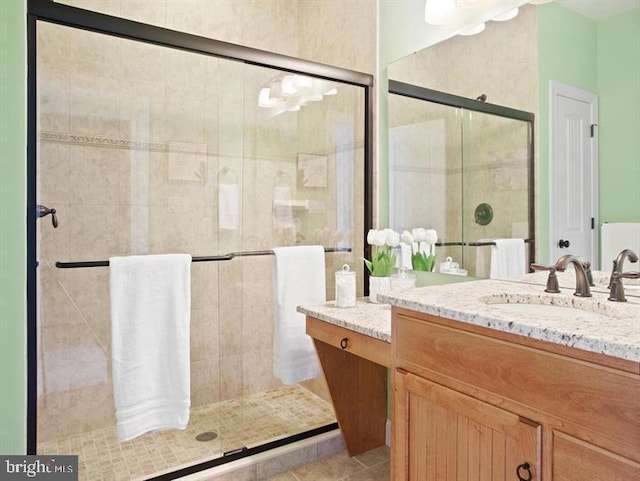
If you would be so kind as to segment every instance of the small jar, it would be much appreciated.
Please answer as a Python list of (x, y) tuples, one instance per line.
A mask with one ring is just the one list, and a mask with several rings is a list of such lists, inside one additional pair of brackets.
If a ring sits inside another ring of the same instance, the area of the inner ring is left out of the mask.
[(345, 263), (340, 271), (335, 272), (335, 306), (341, 308), (356, 307), (356, 275), (355, 271), (351, 271), (349, 266)]
[(391, 289), (400, 288), (411, 288), (415, 287), (416, 283), (416, 276), (409, 273), (406, 267), (402, 267), (399, 273), (391, 276)]

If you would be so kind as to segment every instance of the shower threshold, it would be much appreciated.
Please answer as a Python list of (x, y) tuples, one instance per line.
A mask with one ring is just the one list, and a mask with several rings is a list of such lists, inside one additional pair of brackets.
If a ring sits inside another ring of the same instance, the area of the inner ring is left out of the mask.
[[(299, 385), (291, 385), (239, 398), (192, 408), (189, 425), (186, 430), (178, 430), (150, 433), (122, 443), (118, 441), (115, 426), (77, 434), (64, 438), (38, 443), (38, 454), (74, 454), (79, 456), (79, 480), (174, 479), (178, 476), (189, 474), (198, 470), (237, 460), (245, 456), (303, 438), (306, 434), (311, 435), (335, 429), (335, 418), (332, 405)], [(199, 441), (195, 438), (203, 432), (215, 432), (218, 436), (206, 442)]]

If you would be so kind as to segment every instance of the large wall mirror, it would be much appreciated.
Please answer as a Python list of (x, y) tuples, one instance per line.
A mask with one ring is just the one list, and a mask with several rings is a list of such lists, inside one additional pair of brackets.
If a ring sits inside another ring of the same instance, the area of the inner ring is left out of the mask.
[[(533, 221), (534, 256), (538, 262), (552, 263), (556, 257), (550, 223), (562, 200), (550, 188), (549, 131), (549, 81), (556, 81), (597, 94), (600, 108), (597, 130), (599, 166), (596, 162), (593, 185), (585, 185), (595, 196), (584, 221), (595, 226), (591, 236), (594, 265), (600, 266), (599, 227), (606, 222), (640, 222), (640, 167), (637, 162), (640, 138), (629, 130), (640, 128), (640, 121), (627, 106), (640, 103), (640, 1), (633, 0), (616, 2), (559, 0), (543, 5), (523, 5), (518, 16), (508, 21), (489, 21), (481, 34), (470, 36), (458, 35), (393, 62), (388, 68), (389, 83), (399, 82), (455, 95), (471, 101), (480, 101), (534, 114), (533, 192), (528, 193), (530, 200), (527, 215), (513, 212), (522, 205), (505, 195), (502, 203), (494, 204), (502, 187), (516, 187), (512, 180), (522, 183), (525, 177), (512, 177), (500, 162), (518, 162), (518, 146), (498, 148), (496, 133), (504, 130), (494, 117), (449, 110), (440, 105), (417, 107), (414, 101), (390, 93), (388, 101), (390, 190), (389, 213), (391, 226), (402, 230), (408, 221), (401, 216), (416, 215), (416, 222), (442, 225), (441, 241), (458, 240), (451, 224), (458, 221), (464, 243), (498, 236), (529, 237), (529, 224), (523, 230), (521, 222)], [(433, 137), (438, 129), (444, 129), (448, 141), (463, 158), (472, 138), (485, 152), (484, 167), (474, 167), (474, 162), (482, 162), (476, 154), (467, 154), (469, 169), (486, 169), (487, 175), (468, 176), (466, 181), (458, 180), (468, 199), (461, 201), (462, 209), (456, 211), (449, 196), (439, 193), (454, 186), (454, 176), (437, 174), (424, 179), (428, 172), (438, 172), (438, 155), (446, 155), (448, 167), (453, 160), (452, 148), (437, 142), (430, 143), (430, 151), (421, 152), (426, 161), (422, 171), (399, 182), (397, 152), (399, 135), (415, 135), (423, 140)], [(484, 203), (493, 207), (493, 221), (484, 227), (476, 222), (475, 209)], [(439, 254), (464, 257), (470, 271), (477, 274), (474, 254), (443, 252)], [(457, 135), (447, 126), (462, 125)], [(503, 216), (514, 216), (508, 223), (499, 224)], [(483, 191), (492, 196), (492, 201), (483, 201)], [(480, 132), (481, 127), (492, 126), (490, 131)], [(497, 176), (492, 180), (488, 173), (492, 169)], [(414, 122), (423, 126), (402, 127)], [(421, 109), (423, 117), (419, 120), (416, 112)]]

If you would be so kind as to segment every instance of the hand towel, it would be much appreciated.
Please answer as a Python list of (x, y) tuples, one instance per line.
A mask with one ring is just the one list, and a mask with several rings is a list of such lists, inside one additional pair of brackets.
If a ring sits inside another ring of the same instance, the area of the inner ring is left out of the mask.
[[(481, 245), (475, 247), (475, 276), (481, 278), (490, 278), (490, 268), (491, 264), (492, 250), (489, 246)], [(480, 244), (491, 243), (495, 240), (491, 238), (482, 238), (477, 241)]]
[[(601, 226), (601, 246), (600, 269), (604, 271), (610, 271), (612, 267), (613, 262), (621, 251), (625, 249), (630, 249), (635, 253), (640, 255), (640, 223), (603, 223)], [(634, 267), (634, 270), (639, 270)]]
[(491, 256), (490, 279), (501, 279), (515, 277), (525, 274), (525, 251), (523, 239), (493, 239), (496, 245), (491, 247)]
[(297, 306), (303, 304), (318, 304), (326, 302), (325, 271), (325, 255), (323, 246), (296, 246), (290, 247), (275, 248), (274, 273), (275, 314), (274, 325), (274, 375), (285, 384), (292, 384), (316, 377), (320, 372), (319, 364), (312, 340), (306, 333), (306, 324), (304, 314), (297, 312)]
[(294, 227), (292, 203), (291, 187), (286, 186), (276, 186), (273, 190), (273, 225), (275, 229), (291, 229)]
[(239, 225), (240, 212), (239, 205), (239, 190), (237, 184), (226, 184), (222, 183), (218, 185), (218, 225), (221, 230), (236, 230)]
[(186, 428), (189, 419), (190, 397), (190, 278), (191, 256), (184, 254), (110, 257), (110, 284), (112, 364), (112, 374), (118, 436), (121, 441), (129, 440), (150, 431)]

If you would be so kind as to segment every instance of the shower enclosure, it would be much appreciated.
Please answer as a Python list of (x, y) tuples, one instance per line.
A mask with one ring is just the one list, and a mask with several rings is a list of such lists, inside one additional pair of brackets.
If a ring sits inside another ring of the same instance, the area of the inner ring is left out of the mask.
[(436, 229), (439, 236), (436, 265), (449, 256), (472, 276), (488, 278), (491, 240), (498, 238), (523, 238), (528, 245), (526, 266), (534, 259), (535, 245), (533, 167), (533, 114), (517, 110), (390, 80), (388, 105), (389, 121), (389, 225), (397, 231), (419, 227)]
[[(273, 375), (273, 326), (272, 247), (317, 244), (325, 246), (327, 299), (333, 298), (333, 273), (345, 263), (361, 269), (365, 232), (371, 223), (370, 194), (371, 76), (281, 56), (41, 0), (30, 2), (30, 143), (29, 186), (31, 280), (29, 290), (29, 451), (40, 454), (79, 454), (80, 479), (147, 479), (182, 469), (183, 474), (337, 427), (323, 377), (287, 386)], [(115, 255), (191, 253), (191, 413), (187, 430), (151, 433), (123, 443), (117, 441), (111, 378), (108, 258)], [(363, 295), (363, 277), (359, 276), (358, 294)]]

